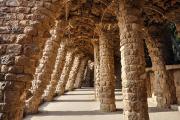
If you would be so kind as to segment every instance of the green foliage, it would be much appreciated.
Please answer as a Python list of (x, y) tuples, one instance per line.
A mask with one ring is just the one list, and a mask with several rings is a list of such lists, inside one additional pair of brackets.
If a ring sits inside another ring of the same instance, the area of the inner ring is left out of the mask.
[(166, 34), (171, 34), (175, 40), (179, 43), (180, 43), (180, 35), (179, 37), (176, 30), (176, 26), (175, 23), (171, 22), (170, 22), (166, 24), (165, 27)]
[(178, 43), (180, 43), (180, 37), (177, 35), (176, 34), (176, 38), (175, 38)]
[(176, 27), (174, 23), (172, 22), (168, 22), (165, 26), (164, 30), (166, 31), (164, 32), (171, 34), (175, 37), (176, 35)]

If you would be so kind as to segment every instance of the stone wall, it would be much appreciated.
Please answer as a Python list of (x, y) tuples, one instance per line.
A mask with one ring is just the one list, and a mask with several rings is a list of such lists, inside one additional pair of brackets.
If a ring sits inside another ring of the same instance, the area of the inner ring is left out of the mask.
[[(2, 101), (0, 107), (3, 108), (0, 112), (4, 113), (4, 117), (10, 120), (21, 120), (23, 116), (23, 109), (27, 91), (29, 88), (33, 79), (33, 75), (35, 71), (37, 61), (42, 57), (42, 51), (44, 47), (46, 41), (49, 35), (49, 31), (55, 23), (55, 19), (60, 15), (59, 11), (61, 7), (63, 1), (59, 0), (53, 1), (55, 0), (29, 0), (31, 1), (23, 0), (0, 0), (0, 9), (1, 13), (0, 22), (0, 52), (1, 50), (0, 57), (0, 61), (1, 72), (0, 70), (1, 81), (0, 83), (5, 85), (5, 92), (2, 94), (7, 97)], [(1, 71), (5, 68), (6, 68), (6, 71)]]
[[(180, 104), (180, 65), (166, 65), (166, 68), (168, 72), (170, 77), (168, 77), (174, 80), (174, 83), (176, 87), (176, 91), (177, 103)], [(155, 83), (155, 79), (158, 79), (156, 78), (155, 78), (154, 74), (151, 68), (147, 68), (149, 69), (146, 69), (147, 73), (147, 79), (148, 83), (152, 83), (151, 84), (147, 84), (148, 92), (148, 97), (152, 97), (156, 95), (157, 94), (153, 92), (158, 90), (156, 89), (159, 89), (159, 87), (157, 87)], [(155, 102), (154, 100), (153, 102)]]

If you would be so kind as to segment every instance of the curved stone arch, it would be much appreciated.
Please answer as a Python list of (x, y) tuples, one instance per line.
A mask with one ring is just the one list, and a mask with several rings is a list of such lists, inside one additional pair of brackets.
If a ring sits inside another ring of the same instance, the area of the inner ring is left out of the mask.
[(96, 22), (93, 18), (84, 16), (75, 16), (71, 17), (69, 21), (72, 21), (70, 20), (83, 23), (86, 25), (94, 25)]
[(68, 45), (66, 46), (68, 47), (72, 48), (71, 47), (82, 49), (80, 50), (82, 51), (86, 54), (88, 54), (92, 56), (93, 56), (93, 46), (91, 42), (90, 43), (90, 39), (89, 41), (85, 41), (84, 39), (76, 39), (76, 41), (73, 40), (75, 39), (69, 39), (71, 40), (67, 40)]
[[(67, 24), (65, 28), (67, 28), (63, 30), (63, 32), (64, 34), (70, 32), (70, 31), (77, 32), (82, 32), (78, 34), (80, 34), (84, 33), (85, 34), (91, 34), (89, 35), (94, 34), (95, 24), (95, 22), (92, 22), (90, 18), (82, 18), (76, 17), (76, 18), (72, 20), (73, 19), (69, 20), (69, 23), (68, 24), (66, 23)], [(83, 30), (83, 28), (85, 28), (89, 31), (88, 32)]]

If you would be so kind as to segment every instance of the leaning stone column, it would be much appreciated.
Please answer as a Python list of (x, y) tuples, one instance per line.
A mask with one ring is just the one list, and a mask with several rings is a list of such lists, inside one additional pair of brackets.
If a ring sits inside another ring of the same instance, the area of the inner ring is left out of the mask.
[(82, 61), (79, 68), (77, 76), (75, 82), (74, 88), (80, 88), (81, 87), (84, 75), (86, 66), (87, 66), (88, 59), (86, 56)]
[(53, 30), (52, 32), (52, 36), (51, 38), (47, 40), (45, 47), (43, 51), (43, 56), (40, 61), (39, 66), (37, 67), (33, 82), (31, 83), (33, 84), (31, 90), (31, 91), (33, 95), (29, 100), (27, 100), (26, 108), (26, 112), (29, 113), (36, 113), (38, 112), (38, 108), (41, 101), (41, 98), (47, 85), (48, 85), (53, 69), (55, 63), (56, 57), (60, 43), (60, 39), (59, 38), (57, 29)]
[(94, 76), (95, 80), (94, 78), (95, 84), (94, 83), (95, 87), (95, 99), (98, 100), (99, 99), (99, 95), (100, 81), (100, 72), (99, 74), (100, 68), (100, 63), (99, 48), (99, 40), (97, 39), (93, 39), (92, 41), (94, 48)]
[(173, 100), (173, 93), (172, 91), (172, 95), (170, 90), (173, 88), (175, 88), (175, 86), (170, 83), (171, 79), (169, 79), (168, 73), (166, 69), (165, 62), (163, 56), (162, 49), (159, 47), (162, 46), (160, 42), (160, 36), (154, 37), (153, 38), (152, 33), (158, 33), (158, 28), (154, 28), (155, 31), (151, 31), (151, 32), (146, 34), (148, 34), (146, 41), (146, 42), (150, 57), (151, 57), (153, 71), (155, 76), (154, 85), (155, 83), (154, 89), (155, 87), (154, 92), (152, 96), (155, 101), (157, 105), (157, 107), (161, 108), (165, 108), (170, 107), (171, 99), (172, 98)]
[(74, 88), (74, 84), (77, 76), (78, 70), (80, 66), (81, 59), (83, 56), (83, 54), (77, 54), (75, 57), (73, 64), (73, 65), (70, 72), (68, 81), (67, 82), (65, 89), (69, 91), (72, 91)]
[(139, 1), (135, 8), (131, 2), (122, 0), (119, 7), (120, 8), (119, 15), (120, 40), (121, 61), (122, 67), (122, 81), (123, 103), (124, 105), (123, 110), (123, 120), (149, 120), (148, 112), (147, 97), (145, 79), (145, 67), (144, 48), (144, 44), (142, 36), (142, 32), (143, 34), (141, 23), (143, 23), (141, 20), (140, 5), (141, 1)]
[(113, 40), (111, 36), (111, 35), (106, 32), (102, 31), (100, 34), (99, 38), (99, 42), (100, 60), (100, 79), (99, 94), (100, 106), (100, 110), (106, 112), (111, 112), (116, 111), (115, 98), (115, 86), (114, 69), (114, 53), (113, 44)]
[(56, 88), (56, 93), (60, 95), (64, 94), (65, 90), (65, 86), (67, 82), (71, 68), (74, 60), (74, 53), (71, 48), (70, 50), (68, 50), (66, 57), (65, 64), (63, 68), (62, 73), (59, 80), (57, 85)]
[(53, 73), (51, 74), (51, 78), (50, 85), (48, 91), (48, 95), (45, 97), (47, 97), (46, 100), (48, 101), (52, 101), (54, 94), (55, 96), (56, 87), (58, 83), (58, 81), (62, 72), (65, 62), (66, 51), (65, 47), (66, 47), (64, 42), (61, 42), (60, 47), (58, 51), (57, 57), (56, 59), (56, 63), (54, 67)]

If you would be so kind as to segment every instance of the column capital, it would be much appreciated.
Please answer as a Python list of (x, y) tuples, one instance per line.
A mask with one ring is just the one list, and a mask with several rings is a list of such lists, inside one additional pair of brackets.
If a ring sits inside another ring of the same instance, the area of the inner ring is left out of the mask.
[(118, 24), (116, 23), (99, 23), (101, 24), (96, 24), (96, 26), (95, 31), (99, 34), (101, 34), (103, 32), (109, 34), (116, 32), (119, 30)]

